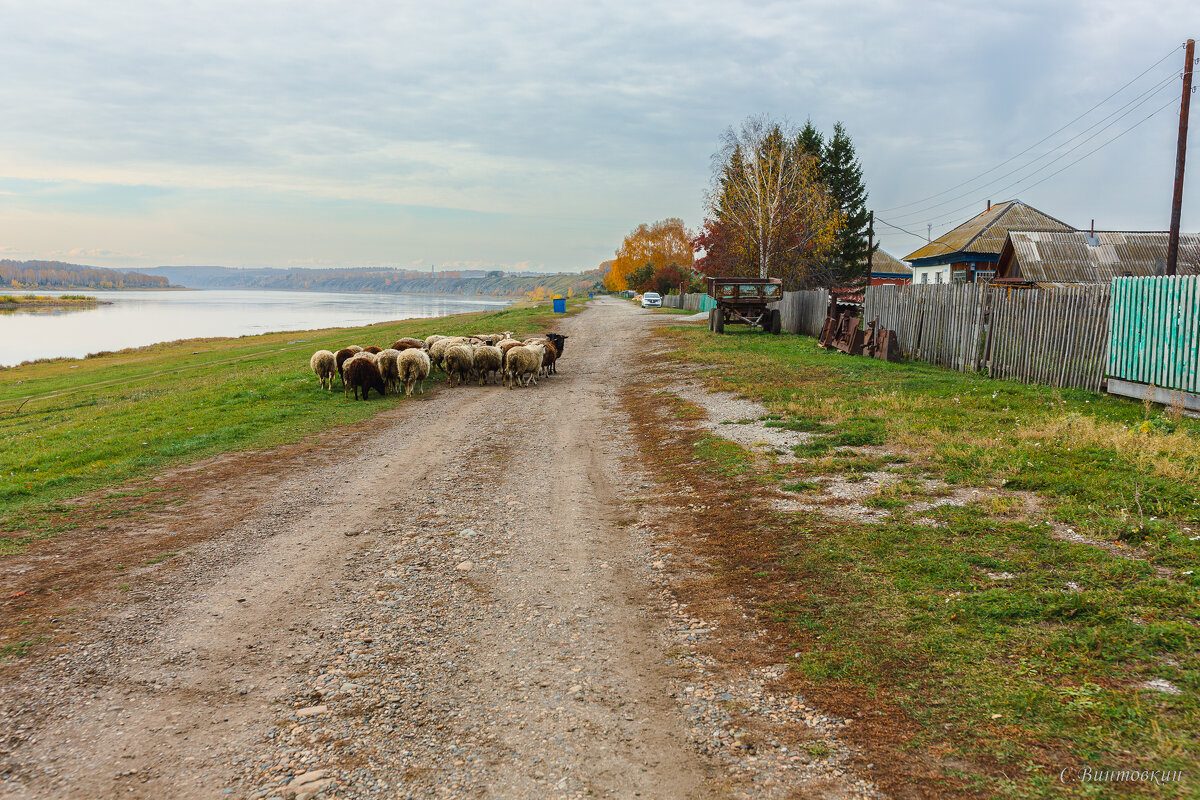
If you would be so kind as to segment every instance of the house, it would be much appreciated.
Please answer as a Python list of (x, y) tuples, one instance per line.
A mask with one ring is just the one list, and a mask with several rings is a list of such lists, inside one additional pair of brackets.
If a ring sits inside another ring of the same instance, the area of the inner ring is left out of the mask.
[(913, 271), (906, 263), (879, 249), (872, 256), (872, 264), (869, 285), (897, 285), (911, 283), (913, 276)]
[[(1113, 278), (1127, 276), (1145, 277), (1164, 274), (1169, 234), (1165, 232), (1026, 230), (1010, 230), (1001, 251), (995, 282), (1007, 285), (1037, 286), (1055, 284), (1109, 283)], [(1200, 275), (1200, 234), (1180, 234), (1176, 274), (1183, 275)]]
[(903, 259), (912, 265), (913, 283), (937, 283), (990, 281), (993, 277), (1009, 230), (1051, 230), (1074, 231), (1073, 227), (1017, 200), (990, 205), (987, 210), (908, 255)]

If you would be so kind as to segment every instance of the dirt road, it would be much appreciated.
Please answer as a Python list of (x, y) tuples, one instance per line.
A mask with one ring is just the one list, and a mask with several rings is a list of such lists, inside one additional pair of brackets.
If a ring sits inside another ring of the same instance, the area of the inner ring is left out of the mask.
[[(631, 532), (627, 498), (646, 489), (617, 399), (633, 364), (627, 351), (642, 346), (653, 317), (624, 302), (602, 299), (558, 328), (570, 336), (559, 373), (528, 389), (445, 387), (379, 422), (375, 431), (342, 439), (337, 459), (274, 477), (266, 499), (248, 516), (231, 503), (228, 528), (190, 549), (171, 578), (108, 607), (105, 624), (4, 690), (0, 723), (8, 727), (0, 787), (2, 797), (575, 797), (693, 798), (762, 795), (758, 785), (696, 746), (701, 732), (677, 699), (681, 675), (670, 654), (671, 608), (654, 582), (655, 554)], [(843, 796), (845, 787), (830, 786), (822, 795)]]

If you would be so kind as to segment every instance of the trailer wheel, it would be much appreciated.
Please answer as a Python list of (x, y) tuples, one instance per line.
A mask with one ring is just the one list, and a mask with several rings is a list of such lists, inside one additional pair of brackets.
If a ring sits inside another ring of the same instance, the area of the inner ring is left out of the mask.
[(724, 315), (722, 309), (718, 308), (714, 308), (711, 313), (715, 314), (714, 323), (714, 331), (718, 334), (723, 334), (724, 326)]
[(770, 311), (769, 332), (774, 335), (779, 335), (781, 328), (781, 313), (779, 309), (773, 309)]

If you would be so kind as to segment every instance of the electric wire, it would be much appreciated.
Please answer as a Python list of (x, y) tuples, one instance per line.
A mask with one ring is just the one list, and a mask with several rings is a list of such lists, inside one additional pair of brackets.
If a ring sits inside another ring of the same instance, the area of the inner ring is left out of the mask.
[(881, 210), (885, 213), (921, 204), (929, 200), (934, 199), (974, 181), (1004, 166), (1057, 135), (1088, 115), (1120, 93), (1175, 54), (1184, 45), (1180, 45), (1169, 52), (1149, 67), (1112, 93), (1081, 114), (1047, 136), (1031, 145), (1020, 152), (991, 168), (968, 179), (941, 191), (918, 200)]
[[(936, 204), (914, 211), (898, 215), (897, 220), (912, 222), (929, 212), (968, 196), (976, 195), (1001, 181), (1025, 170), (1042, 160), (1054, 154), (1059, 149), (1073, 142), (1111, 119), (1112, 121), (1061, 154), (1018, 180), (1019, 182), (1035, 175), (1101, 134), (1110, 127), (1129, 115), (1173, 84), (1179, 76), (1171, 75), (1157, 85), (1135, 97), (1127, 103), (1050, 150), (1019, 166), (1000, 175), (988, 182)], [(1008, 187), (998, 191), (1002, 194)], [(947, 212), (938, 212), (939, 216)]]
[[(1115, 136), (1096, 147), (1052, 173), (1031, 184), (1022, 187), (1020, 191), (1027, 191), (1041, 184), (1082, 161), (1121, 138), (1125, 135), (1172, 106), (1176, 103), (1175, 98), (1172, 99)], [(935, 227), (956, 218), (957, 212), (976, 205), (972, 204), (958, 208), (949, 215), (930, 222)], [(1006, 190), (1029, 179), (1033, 175), (1025, 177), (1001, 191)]]

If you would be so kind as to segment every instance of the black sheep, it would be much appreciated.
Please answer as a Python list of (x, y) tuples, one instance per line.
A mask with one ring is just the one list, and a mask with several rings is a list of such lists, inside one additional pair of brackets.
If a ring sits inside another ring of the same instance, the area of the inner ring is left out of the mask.
[(385, 394), (385, 387), (383, 379), (377, 365), (366, 357), (352, 358), (344, 364), (343, 380), (346, 394), (353, 387), (355, 399), (359, 399), (359, 389), (362, 389), (362, 400), (367, 400), (370, 389), (375, 389), (381, 396)]
[(557, 371), (556, 367), (557, 359), (562, 357), (565, 344), (565, 340), (568, 336), (555, 333), (549, 333), (545, 336), (554, 346), (556, 353), (555, 359), (551, 362), (551, 372), (556, 373)]

